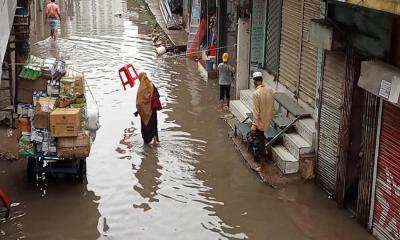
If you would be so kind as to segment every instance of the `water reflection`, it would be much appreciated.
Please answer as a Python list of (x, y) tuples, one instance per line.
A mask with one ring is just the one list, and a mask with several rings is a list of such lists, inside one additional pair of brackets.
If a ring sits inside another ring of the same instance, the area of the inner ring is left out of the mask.
[(65, 9), (66, 15), (67, 17), (68, 15), (69, 20), (73, 20), (73, 18), (75, 15), (75, 11), (74, 7), (75, 9), (74, 3), (75, 5), (76, 1), (70, 0), (64, 0), (65, 6), (64, 11)]
[(134, 186), (134, 190), (139, 193), (145, 202), (141, 203), (142, 204), (136, 203), (134, 205), (135, 208), (141, 208), (146, 211), (152, 208), (151, 207), (150, 204), (154, 202), (159, 202), (159, 199), (157, 197), (157, 192), (160, 188), (159, 186), (161, 182), (160, 180), (162, 167), (159, 164), (159, 160), (157, 156), (157, 147), (150, 146), (146, 145), (143, 149), (144, 151), (143, 153), (144, 155), (141, 160), (141, 164), (137, 168), (135, 174), (139, 182)]

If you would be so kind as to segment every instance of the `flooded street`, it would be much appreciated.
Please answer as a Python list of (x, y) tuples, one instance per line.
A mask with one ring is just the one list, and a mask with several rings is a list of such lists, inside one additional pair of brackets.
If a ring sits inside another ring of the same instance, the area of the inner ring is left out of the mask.
[[(152, 30), (143, 2), (138, 0), (66, 0), (60, 2), (63, 19), (56, 44), (49, 42), (47, 24), (44, 28), (42, 13), (36, 13), (32, 53), (42, 57), (57, 55), (84, 72), (86, 80), (93, 95), (99, 106), (101, 127), (97, 134), (90, 156), (87, 160), (87, 182), (80, 184), (63, 179), (41, 179), (35, 184), (28, 184), (26, 180), (26, 162), (22, 160), (11, 163), (0, 163), (0, 187), (5, 190), (14, 204), (11, 219), (0, 223), (0, 239), (233, 239), (374, 239), (344, 210), (340, 210), (319, 187), (312, 183), (300, 183), (284, 189), (275, 190), (265, 185), (245, 166), (228, 135), (228, 127), (221, 118), (226, 112), (217, 111), (218, 84), (216, 80), (203, 81), (197, 70), (197, 64), (184, 58), (157, 58), (150, 34)], [(146, 71), (159, 89), (165, 107), (158, 115), (161, 146), (157, 147), (144, 145), (140, 132), (140, 119), (134, 117), (136, 95), (138, 84), (124, 92), (117, 74), (118, 69), (127, 63), (131, 63), (141, 71)], [(115, 12), (125, 12), (122, 18), (113, 16)]]

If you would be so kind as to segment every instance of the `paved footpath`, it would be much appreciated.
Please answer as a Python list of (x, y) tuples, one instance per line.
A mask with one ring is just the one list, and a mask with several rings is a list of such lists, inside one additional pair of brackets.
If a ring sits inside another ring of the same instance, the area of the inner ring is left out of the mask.
[(171, 30), (167, 29), (167, 26), (164, 21), (160, 8), (159, 4), (159, 0), (145, 0), (146, 3), (153, 14), (157, 22), (165, 33), (166, 33), (168, 37), (174, 46), (174, 47), (181, 48), (186, 47), (187, 43), (187, 39), (188, 35), (184, 29), (180, 30)]

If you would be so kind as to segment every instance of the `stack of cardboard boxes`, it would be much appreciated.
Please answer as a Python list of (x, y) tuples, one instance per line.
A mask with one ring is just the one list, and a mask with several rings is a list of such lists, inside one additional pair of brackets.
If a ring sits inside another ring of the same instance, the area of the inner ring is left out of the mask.
[[(26, 63), (19, 80), (17, 92), (19, 123), (20, 136), (19, 138), (20, 156), (24, 157), (29, 156), (46, 156), (62, 158), (84, 158), (88, 156), (90, 151), (90, 138), (87, 126), (85, 92), (84, 78), (83, 74), (70, 67), (66, 67), (65, 63), (51, 59), (42, 60), (32, 56)], [(29, 73), (33, 68), (35, 72), (33, 79)], [(32, 67), (32, 59), (34, 59), (34, 67)]]

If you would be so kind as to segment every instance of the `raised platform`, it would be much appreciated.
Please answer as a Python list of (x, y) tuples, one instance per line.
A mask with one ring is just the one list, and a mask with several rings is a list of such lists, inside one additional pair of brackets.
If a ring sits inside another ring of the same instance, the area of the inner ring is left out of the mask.
[[(266, 137), (269, 141), (273, 138), (283, 129), (290, 125), (294, 119), (299, 116), (304, 118), (299, 120), (273, 143), (267, 150), (272, 154), (272, 158), (281, 171), (284, 175), (296, 173), (300, 171), (302, 176), (306, 179), (311, 179), (314, 175), (315, 149), (315, 143), (316, 133), (315, 124), (309, 113), (288, 96), (283, 93), (275, 93), (275, 100), (276, 114), (272, 122), (271, 129), (275, 131)], [(237, 120), (241, 122), (248, 117), (252, 118), (251, 108), (252, 104), (252, 91), (248, 89), (240, 91), (240, 100), (232, 101), (230, 110)]]
[(180, 30), (169, 30), (168, 27), (165, 22), (160, 9), (159, 0), (145, 0), (146, 3), (153, 14), (157, 22), (162, 29), (166, 34), (171, 42), (175, 48), (177, 48), (182, 51), (186, 50), (187, 46), (187, 43), (188, 35), (184, 29)]

